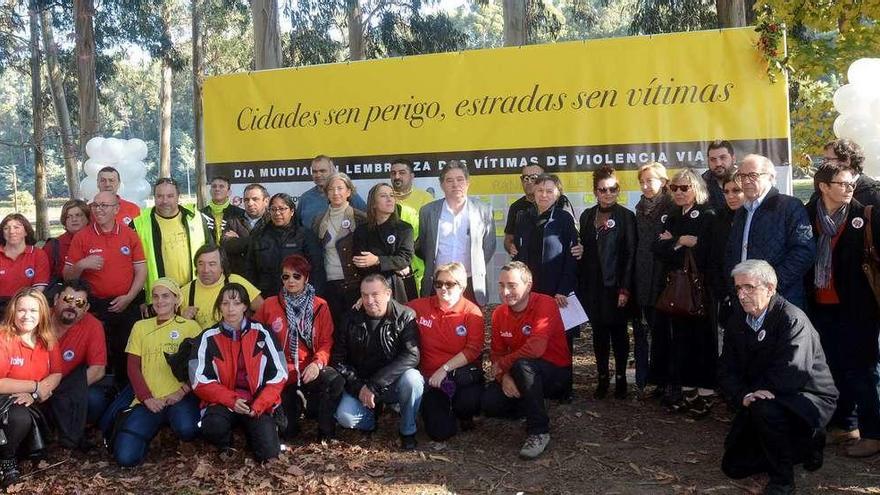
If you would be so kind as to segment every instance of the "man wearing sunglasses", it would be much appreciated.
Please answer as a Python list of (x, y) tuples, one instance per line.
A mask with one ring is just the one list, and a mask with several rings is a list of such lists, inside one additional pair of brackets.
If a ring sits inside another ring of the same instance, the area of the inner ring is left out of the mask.
[(543, 174), (543, 168), (537, 165), (529, 165), (521, 169), (520, 181), (524, 195), (515, 201), (510, 205), (504, 230), (504, 248), (511, 256), (515, 256), (517, 252), (514, 240), (516, 234), (515, 229), (519, 215), (529, 210), (534, 207), (534, 182), (539, 175)]
[(59, 443), (63, 448), (86, 450), (92, 446), (85, 436), (86, 426), (97, 422), (107, 405), (107, 388), (103, 383), (107, 358), (104, 330), (101, 322), (89, 313), (89, 289), (85, 283), (78, 281), (69, 281), (62, 284), (60, 292), (55, 296), (52, 311), (52, 319), (62, 358), (62, 380), (54, 392), (49, 405), (58, 430)]
[(709, 202), (713, 209), (717, 212), (723, 211), (726, 205), (723, 190), (723, 179), (730, 174), (736, 162), (735, 152), (732, 144), (726, 140), (716, 140), (709, 144), (707, 151), (708, 170), (703, 173), (702, 177), (706, 184), (709, 195)]

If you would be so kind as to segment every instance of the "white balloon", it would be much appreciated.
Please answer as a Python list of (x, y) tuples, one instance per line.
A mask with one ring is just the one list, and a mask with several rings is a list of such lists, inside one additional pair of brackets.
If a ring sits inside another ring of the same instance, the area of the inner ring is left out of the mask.
[(104, 138), (102, 137), (92, 137), (86, 144), (85, 150), (87, 155), (92, 158), (95, 158), (97, 153), (100, 153), (99, 149), (103, 146)]
[(136, 181), (128, 183), (124, 197), (129, 200), (138, 203), (142, 205), (150, 193), (150, 185), (144, 178)]
[(863, 58), (855, 61), (848, 67), (847, 78), (850, 84), (880, 85), (880, 59), (874, 58)]
[(82, 168), (87, 177), (90, 177), (93, 182), (96, 181), (99, 170), (103, 168), (105, 164), (94, 158), (90, 158), (83, 164)]
[(874, 139), (861, 144), (860, 145), (862, 148), (864, 155), (867, 159), (871, 158), (875, 158), (880, 159), (880, 136), (875, 136)]
[(880, 127), (872, 118), (862, 115), (852, 115), (845, 118), (841, 128), (840, 138), (845, 138), (850, 139), (860, 144), (872, 141), (876, 136), (880, 135)]
[(880, 122), (880, 95), (879, 93), (876, 99), (872, 102), (870, 108), (869, 113), (872, 118), (876, 121)]
[(108, 138), (103, 142), (102, 151), (105, 156), (105, 160), (114, 166), (123, 159), (125, 152), (125, 141), (115, 138)]
[(97, 183), (95, 177), (86, 176), (81, 180), (80, 187), (80, 192), (81, 198), (87, 202), (91, 202), (94, 198), (98, 191), (97, 188)]
[(864, 173), (870, 176), (875, 178), (880, 176), (880, 157), (875, 158), (870, 161), (866, 156), (866, 160), (863, 163), (863, 169)]
[(126, 160), (117, 164), (116, 168), (119, 172), (123, 182), (132, 182), (144, 178), (146, 173), (146, 168), (144, 163), (140, 161)]
[(842, 131), (844, 127), (846, 118), (843, 114), (837, 116), (833, 124), (833, 131), (836, 137), (842, 138)]
[(142, 139), (136, 138), (127, 140), (126, 145), (126, 154), (125, 158), (129, 160), (140, 161), (144, 160), (148, 154), (148, 148), (146, 143)]
[(868, 111), (868, 106), (874, 99), (874, 92), (872, 87), (864, 84), (847, 84), (838, 88), (833, 95), (833, 103), (835, 108), (839, 113), (847, 116), (852, 115), (866, 114)]

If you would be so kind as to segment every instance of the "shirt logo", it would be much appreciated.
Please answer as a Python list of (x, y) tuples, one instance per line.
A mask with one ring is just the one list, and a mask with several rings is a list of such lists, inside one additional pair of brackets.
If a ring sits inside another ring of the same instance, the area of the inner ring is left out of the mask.
[(851, 223), (852, 225), (855, 229), (861, 229), (864, 225), (864, 220), (860, 217), (856, 217), (855, 219), (854, 217)]
[(283, 322), (280, 316), (274, 320), (272, 324), (272, 328), (273, 332), (277, 333), (281, 331), (283, 328)]
[(609, 218), (606, 222), (606, 228), (609, 229), (613, 229), (616, 225), (616, 224), (615, 220)]
[(27, 278), (33, 278), (35, 275), (35, 270), (31, 267), (27, 267), (29, 268), (25, 269), (24, 273)]
[(75, 356), (75, 352), (70, 349), (66, 349), (68, 350), (65, 350), (62, 356), (63, 360), (67, 362), (69, 362), (73, 360)]
[(660, 217), (661, 223), (665, 224), (667, 220), (668, 216), (668, 214), (664, 214)]
[(508, 331), (501, 331), (500, 335), (501, 337), (512, 338), (512, 332)]
[(386, 240), (388, 244), (394, 244), (396, 240), (396, 239), (395, 235), (392, 234), (388, 236)]
[(175, 330), (171, 330), (169, 334), (170, 339), (175, 340), (179, 339), (180, 335), (179, 331)]
[(124, 224), (125, 223), (127, 225), (131, 223), (132, 222), (132, 218), (128, 216), (126, 216), (122, 218)]
[(700, 212), (696, 210), (694, 210), (689, 213), (689, 217), (692, 219), (696, 219), (700, 214)]
[(13, 366), (23, 366), (24, 364), (24, 358), (19, 356), (14, 356), (10, 357), (10, 365)]
[(428, 328), (432, 328), (433, 322), (434, 321), (430, 319), (425, 317), (419, 317), (417, 323)]
[(131, 252), (129, 246), (122, 246), (120, 249), (120, 251), (123, 255), (128, 256)]
[(762, 329), (758, 332), (757, 339), (759, 342), (763, 341), (766, 336), (766, 331)]
[(258, 341), (256, 344), (259, 349), (263, 349), (265, 346), (265, 342), (263, 341)]
[(455, 332), (457, 336), (462, 337), (467, 335), (467, 328), (463, 325), (459, 325), (455, 328)]
[(88, 252), (89, 252), (90, 256), (92, 254), (98, 254), (103, 253), (103, 249), (101, 248), (90, 248)]
[(344, 219), (341, 224), (341, 227), (345, 229), (349, 229), (351, 225), (351, 221), (348, 219)]
[(528, 336), (530, 335), (532, 330), (532, 326), (530, 325), (524, 325), (521, 330), (522, 334), (526, 336)]

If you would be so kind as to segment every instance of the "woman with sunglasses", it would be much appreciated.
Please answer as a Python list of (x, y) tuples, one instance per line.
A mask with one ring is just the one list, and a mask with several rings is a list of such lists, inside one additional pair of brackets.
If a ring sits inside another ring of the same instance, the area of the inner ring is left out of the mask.
[(407, 223), (399, 220), (393, 188), (388, 183), (379, 183), (370, 189), (367, 201), (367, 226), (354, 231), (354, 251), (353, 262), (363, 276), (373, 273), (381, 273), (388, 279), (392, 287), (392, 297), (398, 302), (404, 304), (408, 301), (417, 297), (415, 281), (410, 265), (414, 252), (413, 228)]
[(880, 250), (880, 223), (876, 206), (872, 207), (870, 218), (865, 207), (853, 199), (856, 179), (851, 168), (839, 162), (825, 161), (814, 174), (814, 187), (819, 196), (806, 204), (813, 228), (813, 238), (817, 245), (817, 258), (808, 276), (808, 314), (819, 334), (829, 367), (839, 392), (837, 408), (828, 425), (830, 444), (850, 444), (844, 453), (853, 457), (868, 457), (880, 452), (880, 376), (878, 372), (878, 318), (880, 314), (876, 300), (862, 267), (868, 229), (874, 237), (866, 243)]
[(597, 205), (584, 211), (580, 218), (580, 241), (585, 250), (578, 265), (579, 297), (590, 319), (599, 380), (593, 396), (599, 400), (606, 396), (610, 385), (609, 368), (610, 353), (613, 346), (615, 361), (615, 398), (626, 399), (627, 391), (626, 369), (628, 364), (629, 344), (627, 326), (632, 291), (636, 249), (636, 222), (634, 213), (617, 203), (620, 187), (613, 168), (604, 165), (593, 173), (593, 189), (597, 199)]
[(334, 323), (331, 311), (326, 301), (315, 294), (315, 290), (309, 282), (312, 266), (306, 258), (300, 255), (290, 255), (281, 262), (281, 291), (277, 295), (267, 299), (254, 318), (273, 332), (286, 358), (288, 378), (287, 384), (281, 394), (282, 405), (287, 417), (287, 427), (282, 433), (282, 438), (293, 439), (300, 432), (300, 419), (303, 413), (318, 420), (318, 440), (335, 438), (335, 421), (334, 414), (341, 399), (345, 382), (335, 369), (328, 365), (333, 342)]
[(653, 396), (662, 395), (667, 379), (669, 349), (671, 340), (668, 320), (664, 314), (656, 312), (654, 305), (665, 283), (665, 268), (653, 250), (653, 243), (664, 229), (663, 222), (675, 207), (672, 197), (667, 188), (668, 178), (666, 169), (661, 163), (653, 162), (640, 167), (638, 173), (639, 184), (642, 195), (635, 207), (637, 241), (634, 282), (637, 314), (633, 321), (633, 333), (636, 385), (643, 397), (648, 382), (657, 386)]
[[(670, 316), (671, 333), (670, 372), (669, 383), (665, 389), (664, 403), (672, 412), (683, 412), (692, 411), (698, 418), (707, 415), (713, 401), (717, 358), (717, 345), (708, 312), (702, 316)], [(654, 249), (664, 262), (668, 271), (684, 269), (687, 253), (692, 254), (696, 264), (697, 274), (703, 281), (705, 297), (706, 276), (712, 244), (712, 232), (715, 214), (708, 204), (708, 191), (702, 178), (691, 169), (683, 169), (675, 175), (669, 185), (676, 207), (665, 222), (665, 229), (655, 242)], [(703, 303), (708, 308), (709, 302), (707, 298)]]
[(421, 412), (426, 432), (431, 439), (438, 442), (446, 441), (460, 430), (466, 431), (473, 428), (473, 417), (479, 412), (484, 380), (481, 359), (485, 322), (480, 307), (463, 297), (468, 275), (463, 265), (457, 262), (437, 266), (433, 277), (434, 295), (410, 301), (408, 305), (415, 311), (419, 332), (420, 363), (419, 369), (428, 385), (422, 397)]
[(262, 224), (251, 233), (246, 258), (246, 279), (260, 289), (262, 297), (267, 299), (278, 294), (281, 287), (281, 268), (279, 262), (288, 256), (298, 254), (308, 259), (312, 267), (311, 282), (317, 293), (322, 294), (326, 279), (324, 268), (323, 251), (315, 234), (310, 228), (298, 225), (294, 218), (295, 203), (292, 197), (285, 193), (277, 193), (271, 197), (268, 210), (270, 221)]
[(46, 401), (61, 381), (62, 358), (52, 326), (47, 302), (42, 292), (27, 286), (18, 291), (10, 300), (0, 327), (0, 394), (4, 394), (3, 407), (8, 407), (3, 415), (4, 421), (0, 422), (0, 431), (3, 435), (3, 440), (0, 444), (0, 469), (2, 473), (0, 488), (5, 488), (17, 482), (20, 476), (17, 461), (18, 457), (37, 454), (45, 448), (41, 439), (48, 435), (49, 431), (34, 431), (45, 426), (45, 421), (35, 404)]
[(247, 445), (260, 463), (276, 458), (280, 452), (280, 441), (273, 413), (281, 402), (280, 394), (287, 378), (287, 368), (282, 352), (269, 329), (245, 316), (251, 303), (248, 292), (240, 283), (230, 283), (222, 289), (215, 302), (214, 313), (219, 322), (216, 326), (206, 329), (197, 339), (192, 357), (195, 361), (192, 382), (194, 394), (201, 399), (203, 409), (200, 425), (201, 434), (206, 440), (222, 450), (231, 449), (233, 428), (237, 425), (243, 426)]
[(32, 287), (42, 292), (47, 286), (51, 277), (49, 260), (45, 252), (35, 246), (36, 242), (36, 236), (33, 228), (28, 220), (21, 213), (10, 213), (0, 223), (0, 229), (2, 233), (0, 240), (0, 273), (4, 274), (0, 279), (0, 309), (5, 308), (6, 302), (21, 289), (27, 287)]

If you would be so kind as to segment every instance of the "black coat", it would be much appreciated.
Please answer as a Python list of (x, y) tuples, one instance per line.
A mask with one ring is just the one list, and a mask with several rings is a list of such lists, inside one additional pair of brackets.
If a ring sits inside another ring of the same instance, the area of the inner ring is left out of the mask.
[(733, 222), (735, 212), (724, 205), (723, 209), (717, 210), (712, 228), (710, 252), (707, 269), (707, 285), (715, 299), (721, 301), (725, 299), (734, 297), (732, 279), (726, 269), (725, 257), (727, 245)]
[[(242, 208), (230, 204), (223, 212), (222, 223), (219, 227), (221, 232), (220, 237), (220, 245), (225, 251), (230, 264), (230, 272), (244, 276), (246, 269), (246, 258), (247, 240), (250, 233), (246, 213)], [(210, 205), (201, 209), (208, 230), (212, 239), (216, 240), (217, 227)], [(223, 234), (229, 231), (235, 232), (239, 237), (224, 238)]]
[(637, 268), (634, 275), (635, 296), (639, 306), (648, 307), (653, 307), (664, 286), (666, 270), (662, 262), (653, 251), (653, 246), (658, 237), (665, 229), (663, 220), (677, 208), (668, 193), (662, 193), (660, 201), (650, 215), (641, 210), (638, 204), (636, 208), (636, 221), (637, 239), (636, 260), (635, 264)]
[(365, 268), (359, 270), (362, 276), (374, 273), (381, 273), (391, 282), (393, 298), (398, 302), (405, 303), (409, 300), (409, 296), (415, 297), (416, 293), (408, 294), (405, 279), (396, 272), (410, 267), (408, 279), (411, 283), (411, 289), (415, 289), (414, 280), (410, 266), (414, 252), (414, 242), (412, 225), (393, 217), (379, 225), (375, 226), (367, 225), (357, 228), (353, 235), (353, 251), (357, 256), (362, 252), (370, 252), (379, 257), (379, 265)]
[(617, 308), (618, 296), (621, 291), (631, 294), (633, 290), (637, 243), (636, 234), (636, 219), (634, 213), (619, 204), (615, 204), (605, 225), (597, 231), (595, 222), (599, 209), (598, 205), (584, 211), (580, 218), (580, 241), (584, 248), (584, 252), (578, 264), (579, 298), (592, 322), (600, 324), (624, 323), (628, 317), (624, 308)]
[[(673, 236), (668, 240), (656, 240), (654, 244), (654, 251), (664, 262), (667, 271), (684, 268), (685, 253), (689, 249), (693, 250), (698, 272), (705, 277), (709, 266), (709, 259), (712, 249), (712, 234), (715, 223), (715, 213), (708, 204), (696, 204), (686, 214), (682, 215), (681, 208), (677, 207), (668, 216), (664, 223), (665, 227)], [(697, 243), (693, 248), (675, 248), (676, 243), (682, 235), (691, 235), (699, 238)]]
[(246, 278), (260, 290), (264, 299), (278, 294), (282, 285), (281, 280), (281, 264), (288, 255), (300, 254), (310, 262), (311, 270), (309, 282), (320, 296), (326, 280), (323, 259), (323, 251), (316, 236), (312, 231), (299, 226), (292, 220), (287, 226), (278, 227), (270, 222), (263, 225), (251, 232), (247, 255)]
[[(344, 317), (340, 326), (334, 333), (334, 343), (331, 355), (331, 365), (346, 379), (345, 390), (356, 398), (364, 384), (377, 395), (382, 396), (403, 373), (418, 366), (420, 359), (417, 325), (415, 321), (415, 311), (391, 299), (388, 304), (386, 316), (377, 328), (377, 335), (369, 330), (363, 309), (349, 311)], [(369, 353), (369, 341), (378, 337), (382, 353), (378, 355)]]
[[(519, 212), (514, 233), (514, 242), (518, 252), (513, 259), (527, 264), (533, 274), (533, 291), (550, 296), (558, 294), (567, 295), (574, 292), (576, 288), (576, 261), (571, 252), (571, 247), (577, 244), (578, 235), (572, 215), (561, 207), (555, 205), (550, 212), (545, 212), (548, 218), (542, 230), (536, 225), (539, 217), (536, 207)], [(530, 252), (537, 244), (541, 244), (541, 263), (537, 267), (527, 262), (533, 257)], [(538, 235), (542, 235), (540, 240), (534, 237)]]

